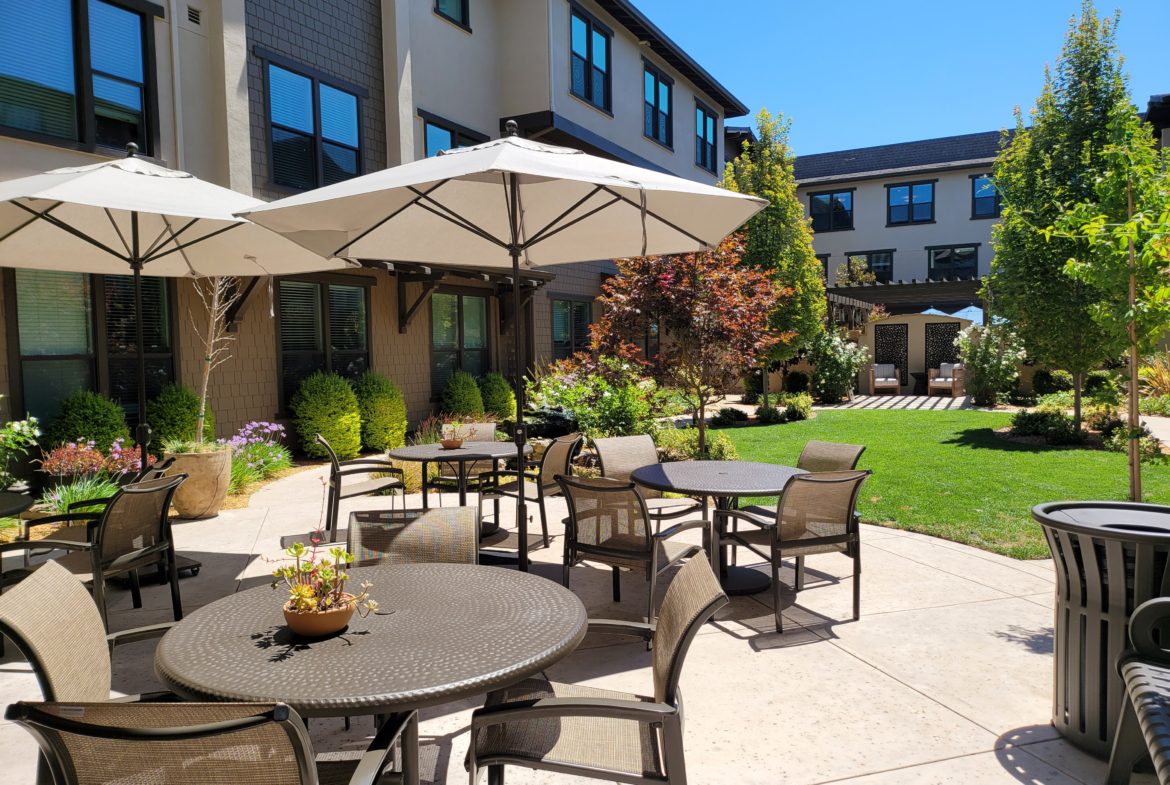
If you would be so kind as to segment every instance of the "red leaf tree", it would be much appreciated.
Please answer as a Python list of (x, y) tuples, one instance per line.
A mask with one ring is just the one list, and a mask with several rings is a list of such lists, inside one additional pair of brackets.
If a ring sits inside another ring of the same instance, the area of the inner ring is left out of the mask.
[(743, 244), (738, 236), (727, 239), (714, 251), (681, 255), (638, 257), (616, 261), (619, 273), (603, 285), (603, 314), (592, 330), (595, 351), (627, 357), (636, 356), (637, 348), (631, 343), (644, 337), (652, 325), (657, 325), (661, 339), (657, 355), (644, 358), (658, 383), (683, 389), (690, 401), (699, 430), (699, 452), (706, 456), (706, 411), (709, 405), (722, 399), (724, 391), (785, 336), (769, 331), (769, 316), (782, 301), (791, 297), (791, 290), (777, 285), (770, 276), (741, 263)]

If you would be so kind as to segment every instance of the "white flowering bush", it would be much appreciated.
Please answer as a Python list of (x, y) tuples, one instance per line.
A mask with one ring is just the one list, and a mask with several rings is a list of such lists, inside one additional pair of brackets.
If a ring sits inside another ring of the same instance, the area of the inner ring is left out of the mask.
[(0, 427), (0, 490), (10, 487), (16, 480), (13, 471), (17, 464), (27, 456), (29, 450), (36, 445), (41, 434), (36, 417), (30, 417), (24, 420), (10, 421)]
[(1000, 394), (1007, 393), (1015, 387), (1018, 375), (1018, 363), (1026, 357), (1022, 344), (1018, 337), (1004, 325), (982, 325), (972, 324), (960, 332), (955, 341), (964, 370), (966, 390), (977, 406), (995, 406)]
[(868, 350), (852, 342), (839, 332), (824, 331), (815, 338), (809, 348), (809, 360), (814, 366), (812, 381), (813, 394), (822, 402), (828, 404), (836, 403), (848, 397), (852, 394), (858, 372), (868, 360)]

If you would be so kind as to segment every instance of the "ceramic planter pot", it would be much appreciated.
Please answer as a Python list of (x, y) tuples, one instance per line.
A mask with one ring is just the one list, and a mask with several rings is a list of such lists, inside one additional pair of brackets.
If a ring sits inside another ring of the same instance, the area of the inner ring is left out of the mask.
[(226, 446), (222, 449), (207, 452), (166, 454), (164, 458), (175, 458), (174, 463), (170, 472), (174, 474), (188, 474), (188, 479), (179, 486), (173, 498), (173, 505), (179, 518), (196, 519), (216, 516), (221, 508), (229, 488), (231, 476), (231, 448)]
[(338, 632), (347, 626), (356, 608), (353, 595), (347, 593), (342, 595), (344, 603), (329, 610), (300, 613), (290, 610), (287, 602), (282, 610), (288, 627), (294, 634), (309, 638), (323, 637)]

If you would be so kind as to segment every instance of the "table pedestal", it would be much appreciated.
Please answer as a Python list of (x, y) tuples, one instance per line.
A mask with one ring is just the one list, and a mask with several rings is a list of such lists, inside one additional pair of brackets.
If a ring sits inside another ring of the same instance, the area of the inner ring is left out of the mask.
[(741, 596), (758, 594), (770, 588), (771, 580), (768, 576), (754, 569), (732, 565), (728, 565), (721, 568), (720, 583), (725, 593), (731, 596)]

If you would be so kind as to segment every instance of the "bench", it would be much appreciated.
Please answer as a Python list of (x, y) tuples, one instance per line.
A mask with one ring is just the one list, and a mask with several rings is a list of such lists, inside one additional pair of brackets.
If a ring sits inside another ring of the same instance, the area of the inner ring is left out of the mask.
[(1108, 785), (1124, 785), (1129, 782), (1134, 769), (1139, 763), (1152, 760), (1160, 785), (1170, 785), (1170, 651), (1155, 641), (1155, 633), (1161, 630), (1168, 632), (1163, 637), (1165, 644), (1170, 645), (1170, 597), (1148, 600), (1134, 611), (1129, 624), (1130, 649), (1118, 659), (1118, 667), (1124, 686), (1123, 705), (1114, 740), (1107, 781)]

